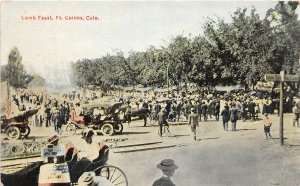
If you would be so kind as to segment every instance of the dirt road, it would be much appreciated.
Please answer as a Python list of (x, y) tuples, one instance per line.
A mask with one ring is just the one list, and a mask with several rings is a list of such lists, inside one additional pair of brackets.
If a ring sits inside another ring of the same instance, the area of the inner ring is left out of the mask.
[[(134, 121), (129, 128), (127, 124), (124, 124), (124, 133), (120, 135), (108, 137), (99, 135), (94, 138), (94, 142), (101, 141), (105, 141), (111, 147), (108, 163), (119, 167), (125, 172), (128, 178), (130, 186), (152, 185), (154, 181), (162, 176), (161, 171), (155, 167), (162, 159), (168, 158), (172, 158), (179, 167), (172, 178), (173, 182), (177, 185), (182, 186), (220, 186), (226, 185), (231, 186), (235, 185), (240, 186), (266, 186), (271, 185), (300, 186), (300, 128), (293, 128), (291, 121), (291, 115), (286, 114), (285, 117), (285, 146), (280, 146), (278, 137), (279, 135), (279, 118), (274, 115), (270, 117), (273, 122), (271, 130), (272, 138), (266, 141), (263, 131), (263, 125), (261, 121), (253, 122), (248, 121), (246, 122), (238, 121), (236, 132), (229, 131), (224, 133), (222, 126), (221, 121), (217, 122), (213, 121), (201, 122), (197, 133), (198, 137), (197, 141), (192, 140), (191, 131), (187, 125), (170, 125), (170, 134), (160, 137), (158, 135), (158, 126), (146, 127), (142, 127), (142, 121)], [(62, 136), (62, 142), (71, 142), (80, 148), (87, 148), (79, 134), (74, 136)], [(51, 135), (55, 131), (51, 128), (45, 128), (33, 127), (32, 137)], [(15, 160), (13, 161), (4, 161), (2, 164), (21, 162), (26, 160)], [(122, 153), (122, 151), (138, 151), (136, 152)], [(143, 143), (150, 143), (152, 144), (138, 146)], [(151, 148), (152, 150), (143, 151), (146, 148)], [(137, 144), (134, 148), (131, 144)]]

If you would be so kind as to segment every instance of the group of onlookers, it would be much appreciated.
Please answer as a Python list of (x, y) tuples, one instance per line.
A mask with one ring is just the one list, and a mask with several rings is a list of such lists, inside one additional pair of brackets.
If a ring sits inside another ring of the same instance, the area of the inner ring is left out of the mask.
[[(133, 96), (125, 98), (119, 98), (116, 96), (114, 101), (121, 101), (126, 102), (126, 109), (123, 114), (125, 120), (130, 122), (133, 108), (139, 109), (143, 108), (149, 111), (152, 119), (159, 120), (159, 113), (162, 112), (167, 121), (173, 121), (188, 120), (191, 114), (196, 114), (199, 121), (205, 121), (212, 120), (219, 121), (221, 115), (224, 131), (228, 130), (228, 123), (232, 123), (232, 130), (236, 132), (236, 124), (238, 120), (257, 120), (260, 112), (264, 115), (274, 114), (276, 109), (279, 114), (279, 101), (276, 99), (267, 98), (262, 100), (251, 96), (237, 95), (222, 96), (218, 95), (212, 96), (196, 94), (183, 96), (172, 92), (172, 97), (168, 97), (165, 95), (155, 95), (150, 98), (149, 97), (143, 98)], [(73, 118), (75, 114), (79, 115), (82, 109), (71, 102), (73, 99), (85, 100), (84, 94), (80, 94), (79, 92), (74, 92), (67, 94), (63, 94), (58, 98), (48, 93), (42, 93), (38, 94), (31, 92), (23, 91), (11, 96), (13, 101), (20, 111), (24, 111), (34, 108), (40, 108), (37, 114), (32, 119), (32, 124), (38, 126), (43, 126), (47, 127), (53, 125), (56, 132), (61, 133), (61, 126)], [(293, 98), (289, 97), (284, 100), (284, 112), (293, 112), (294, 124), (295, 125), (299, 126), (299, 121), (300, 103)]]

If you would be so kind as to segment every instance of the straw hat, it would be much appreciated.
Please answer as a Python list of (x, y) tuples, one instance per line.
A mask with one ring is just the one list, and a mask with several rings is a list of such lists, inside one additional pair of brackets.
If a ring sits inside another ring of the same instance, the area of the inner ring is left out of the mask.
[(157, 164), (157, 168), (164, 170), (174, 170), (178, 168), (178, 167), (174, 162), (174, 160), (170, 159), (165, 159), (160, 162), (162, 163)]
[(95, 176), (95, 174), (92, 170), (91, 172), (84, 172), (80, 177), (78, 181), (78, 185), (83, 186), (87, 186), (92, 184), (94, 180)]

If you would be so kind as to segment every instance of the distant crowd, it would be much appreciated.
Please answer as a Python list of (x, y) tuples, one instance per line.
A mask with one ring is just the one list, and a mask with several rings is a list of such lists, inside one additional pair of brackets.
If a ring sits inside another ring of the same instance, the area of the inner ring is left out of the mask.
[[(279, 113), (279, 100), (269, 97), (261, 99), (254, 96), (236, 93), (224, 95), (215, 94), (201, 94), (195, 93), (187, 94), (171, 92), (168, 97), (167, 93), (131, 93), (127, 93), (127, 96), (121, 97), (119, 92), (110, 91), (110, 95), (106, 95), (101, 92), (93, 91), (75, 91), (65, 94), (50, 93), (44, 92), (38, 94), (25, 90), (21, 90), (12, 95), (12, 102), (18, 111), (25, 111), (35, 108), (39, 108), (38, 114), (31, 118), (31, 124), (35, 126), (43, 126), (48, 127), (53, 125), (56, 132), (61, 133), (61, 126), (74, 118), (75, 115), (84, 115), (88, 113), (81, 105), (88, 102), (96, 102), (102, 100), (113, 102), (124, 102), (123, 106), (127, 109), (118, 111), (126, 121), (131, 120), (132, 111), (143, 108), (149, 111), (149, 118), (153, 120), (158, 120), (159, 111), (165, 110), (165, 116), (168, 121), (177, 121), (188, 120), (188, 116), (193, 112), (198, 115), (199, 121), (205, 121), (212, 120), (219, 121), (221, 116), (223, 121), (228, 121), (230, 118), (227, 113), (234, 113), (236, 120), (257, 120), (259, 115)], [(284, 113), (293, 113), (299, 117), (300, 103), (296, 97), (286, 97), (284, 100)], [(224, 131), (226, 127), (224, 123)]]

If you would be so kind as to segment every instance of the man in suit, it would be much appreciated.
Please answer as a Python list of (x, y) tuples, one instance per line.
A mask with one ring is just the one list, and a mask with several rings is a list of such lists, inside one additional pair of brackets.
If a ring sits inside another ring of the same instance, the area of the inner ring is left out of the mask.
[(159, 132), (161, 133), (158, 135), (162, 136), (162, 131), (163, 125), (166, 125), (168, 127), (167, 119), (166, 110), (167, 109), (162, 109), (158, 114), (158, 123), (160, 128)]
[(164, 175), (159, 179), (154, 182), (152, 186), (174, 186), (176, 185), (172, 182), (171, 178), (174, 174), (175, 170), (179, 167), (175, 164), (174, 160), (170, 159), (163, 159), (157, 166), (157, 168), (161, 169)]
[(158, 119), (158, 113), (162, 110), (161, 107), (161, 106), (158, 102), (157, 100), (156, 103), (154, 107), (155, 115), (155, 119)]
[(222, 110), (221, 114), (223, 122), (223, 127), (224, 131), (227, 131), (228, 129), (228, 122), (230, 118), (230, 115), (229, 106), (225, 105), (224, 110)]
[(230, 115), (229, 113), (230, 117), (230, 120), (232, 124), (232, 131), (236, 131), (236, 126), (238, 118), (238, 114), (237, 116), (238, 110), (236, 108), (236, 104), (234, 103), (233, 102), (232, 107), (230, 111)]
[(194, 136), (194, 140), (196, 140), (196, 127), (199, 126), (198, 121), (198, 116), (195, 112), (195, 109), (192, 109), (192, 113), (190, 114), (188, 118), (189, 122), (188, 126), (192, 127), (191, 128), (191, 130)]

